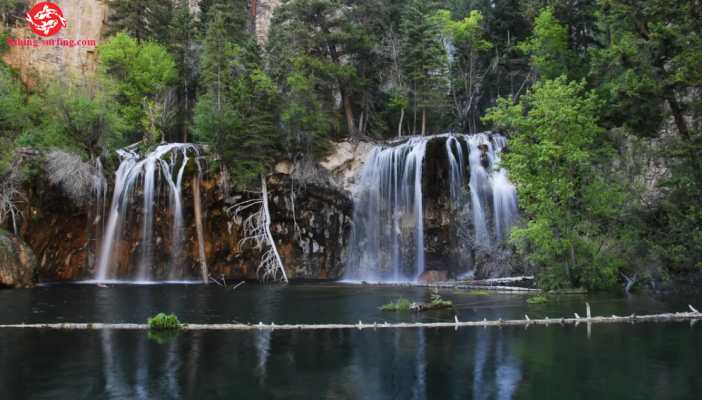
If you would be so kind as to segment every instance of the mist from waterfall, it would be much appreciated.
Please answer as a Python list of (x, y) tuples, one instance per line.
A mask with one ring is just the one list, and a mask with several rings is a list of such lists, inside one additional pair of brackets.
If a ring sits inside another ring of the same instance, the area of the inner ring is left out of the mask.
[[(151, 279), (151, 268), (154, 264), (153, 255), (153, 246), (155, 241), (154, 234), (154, 219), (159, 191), (165, 189), (168, 195), (169, 205), (173, 212), (170, 222), (171, 232), (171, 252), (173, 256), (171, 261), (170, 278), (175, 278), (175, 267), (183, 258), (184, 236), (182, 186), (184, 172), (189, 159), (188, 154), (194, 155), (196, 160), (200, 155), (197, 147), (191, 144), (172, 143), (159, 146), (150, 153), (142, 155), (135, 151), (133, 147), (117, 150), (121, 160), (120, 165), (115, 175), (115, 185), (108, 219), (104, 231), (96, 278), (98, 282), (127, 278), (142, 281)], [(138, 260), (135, 272), (128, 277), (118, 275), (119, 252), (131, 250), (122, 248), (123, 236), (126, 224), (138, 216), (141, 218), (141, 237), (139, 241)], [(137, 200), (135, 196), (141, 195), (141, 205)], [(180, 167), (176, 168), (180, 159)], [(201, 166), (196, 162), (197, 168)]]
[[(357, 191), (354, 197), (354, 211), (349, 260), (346, 267), (345, 279), (356, 280), (401, 282), (413, 281), (425, 270), (423, 172), (428, 142), (435, 140), (445, 140), (451, 207), (456, 211), (469, 201), (472, 209), (473, 243), (485, 246), (499, 243), (507, 236), (517, 214), (517, 200), (516, 189), (508, 180), (507, 171), (498, 167), (501, 151), (506, 147), (506, 138), (498, 134), (482, 133), (473, 135), (447, 134), (424, 137), (415, 137), (395, 146), (378, 146), (371, 150), (366, 159)], [(469, 195), (466, 200), (466, 179)]]

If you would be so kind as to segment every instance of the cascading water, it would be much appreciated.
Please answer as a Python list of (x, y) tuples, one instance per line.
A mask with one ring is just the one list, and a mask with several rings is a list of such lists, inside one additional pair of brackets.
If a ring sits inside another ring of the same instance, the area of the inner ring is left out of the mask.
[[(171, 223), (171, 244), (174, 264), (181, 261), (184, 236), (182, 197), (183, 175), (189, 158), (188, 153), (195, 154), (196, 160), (200, 153), (196, 145), (175, 143), (158, 146), (153, 152), (142, 156), (131, 148), (118, 150), (121, 162), (115, 176), (115, 186), (108, 220), (103, 235), (103, 242), (97, 270), (97, 280), (101, 282), (124, 277), (117, 274), (118, 261), (124, 228), (133, 212), (140, 212), (142, 221), (141, 236), (139, 243), (139, 257), (136, 273), (129, 277), (138, 280), (151, 280), (150, 270), (153, 263), (152, 257), (154, 240), (153, 228), (155, 189), (161, 190), (161, 179), (165, 181), (170, 205), (174, 211)], [(141, 209), (132, 206), (137, 186), (141, 186), (142, 204)], [(179, 155), (183, 158), (176, 176), (175, 169)], [(175, 278), (174, 274), (175, 268), (171, 268), (170, 278)], [(198, 170), (201, 166), (196, 162)], [(166, 159), (170, 157), (170, 164)]]
[[(498, 168), (500, 151), (506, 146), (506, 138), (498, 134), (483, 133), (474, 135), (448, 134), (426, 137), (415, 137), (394, 147), (376, 147), (367, 155), (358, 190), (355, 195), (353, 225), (350, 247), (350, 254), (345, 278), (355, 280), (386, 281), (414, 281), (425, 269), (423, 175), (427, 145), (434, 140), (445, 140), (445, 149), (448, 162), (449, 196), (452, 209), (457, 210), (468, 200), (472, 211), (474, 243), (486, 246), (501, 242), (506, 236), (513, 224), (517, 211), (517, 199), (515, 187), (508, 180), (506, 170)], [(470, 200), (464, 199), (464, 190), (468, 169), (470, 174), (469, 184)]]

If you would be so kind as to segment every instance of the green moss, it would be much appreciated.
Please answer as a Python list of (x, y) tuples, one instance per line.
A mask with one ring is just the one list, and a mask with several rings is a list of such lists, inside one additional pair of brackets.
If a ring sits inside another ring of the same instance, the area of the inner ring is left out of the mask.
[(544, 296), (537, 296), (529, 299), (527, 301), (528, 304), (543, 304), (548, 302), (548, 299)]
[(172, 313), (169, 317), (163, 313), (159, 313), (156, 317), (152, 318), (148, 318), (148, 322), (150, 329), (155, 330), (172, 330), (179, 329), (180, 325), (177, 317)]
[(458, 294), (477, 295), (489, 295), (491, 292), (487, 290), (471, 290), (469, 291), (455, 291), (451, 292), (454, 294)]
[(88, 323), (87, 325), (87, 329), (92, 329), (93, 327), (93, 323)]

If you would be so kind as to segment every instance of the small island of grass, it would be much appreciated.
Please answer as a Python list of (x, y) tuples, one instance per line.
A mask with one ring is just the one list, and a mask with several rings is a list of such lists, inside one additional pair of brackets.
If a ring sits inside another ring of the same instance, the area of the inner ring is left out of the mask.
[(527, 301), (528, 304), (543, 304), (548, 302), (548, 299), (544, 296), (538, 296), (530, 298)]
[(402, 297), (388, 303), (380, 307), (380, 311), (399, 311), (406, 310), (421, 311), (433, 309), (450, 308), (453, 306), (452, 302), (443, 300), (438, 293), (438, 289), (435, 288), (431, 296), (431, 302), (427, 303), (421, 302), (415, 302), (408, 298)]

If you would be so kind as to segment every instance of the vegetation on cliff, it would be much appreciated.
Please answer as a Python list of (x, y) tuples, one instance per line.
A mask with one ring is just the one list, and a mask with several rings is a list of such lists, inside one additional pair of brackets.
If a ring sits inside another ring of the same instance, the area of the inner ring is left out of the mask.
[[(68, 150), (90, 169), (100, 160), (109, 168), (111, 151), (129, 143), (194, 140), (211, 144), (221, 166), (243, 187), (255, 184), (276, 158), (312, 161), (329, 151), (329, 141), (345, 138), (378, 138), (457, 131), (472, 133), (495, 127), (511, 136), (503, 166), (518, 185), (524, 219), (508, 240), (515, 256), (529, 273), (539, 272), (544, 287), (610, 287), (624, 283), (621, 274), (659, 280), (701, 273), (702, 265), (702, 18), (697, 1), (586, 0), (575, 3), (558, 0), (436, 0), (286, 0), (276, 10), (264, 49), (254, 40), (249, 14), (251, 6), (246, 0), (202, 0), (198, 16), (183, 2), (118, 0), (110, 2), (110, 42), (99, 48), (100, 70), (95, 76), (47, 75), (29, 91), (8, 68), (0, 67), (0, 224), (12, 230), (22, 218), (19, 206), (26, 200), (21, 186), (37, 171), (16, 169), (21, 154), (13, 149), (28, 146), (44, 150)], [(647, 187), (640, 148), (648, 158), (666, 160), (663, 178)], [(5, 25), (18, 18), (12, 0), (0, 2)]]

